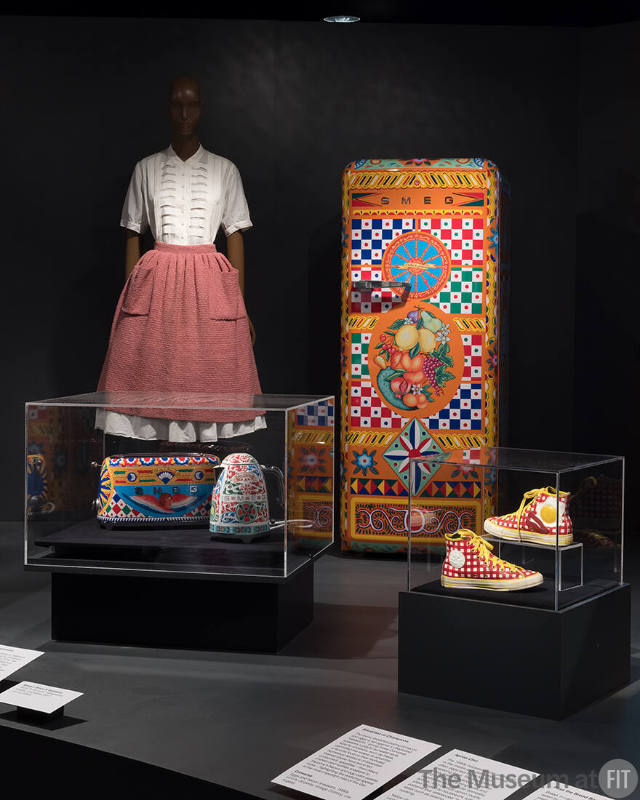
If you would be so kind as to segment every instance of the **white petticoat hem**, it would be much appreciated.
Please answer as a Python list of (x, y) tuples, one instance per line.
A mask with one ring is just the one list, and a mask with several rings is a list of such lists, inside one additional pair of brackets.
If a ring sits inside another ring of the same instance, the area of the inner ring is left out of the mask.
[(215, 442), (219, 440), (248, 434), (267, 427), (264, 415), (260, 415), (251, 420), (224, 423), (179, 421), (130, 415), (103, 409), (97, 409), (95, 426), (106, 433), (141, 440), (163, 440), (177, 443), (204, 442)]

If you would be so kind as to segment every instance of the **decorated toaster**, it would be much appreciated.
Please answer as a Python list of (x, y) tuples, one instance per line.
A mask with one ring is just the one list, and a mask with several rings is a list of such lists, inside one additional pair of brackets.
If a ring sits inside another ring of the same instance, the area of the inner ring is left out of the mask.
[(179, 455), (141, 454), (113, 456), (104, 460), (101, 467), (98, 496), (96, 503), (98, 521), (105, 527), (124, 527), (144, 525), (173, 525), (206, 524), (209, 518), (211, 497), (215, 478), (214, 468), (220, 464), (216, 456), (198, 453), (187, 453)]
[(268, 497), (264, 474), (274, 474), (278, 480), (280, 498), (283, 499), (283, 473), (276, 467), (261, 466), (255, 458), (247, 453), (234, 453), (225, 457), (221, 463), (221, 472), (212, 494), (210, 517), (210, 530), (214, 538), (225, 539), (229, 538), (249, 542), (270, 532), (271, 528)]

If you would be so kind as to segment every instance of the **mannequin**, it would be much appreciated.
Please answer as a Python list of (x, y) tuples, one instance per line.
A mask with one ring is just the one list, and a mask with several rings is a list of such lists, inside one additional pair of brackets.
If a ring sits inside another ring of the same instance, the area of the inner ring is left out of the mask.
[[(195, 154), (201, 145), (198, 132), (202, 106), (200, 87), (196, 80), (189, 77), (179, 77), (173, 81), (170, 91), (169, 114), (172, 133), (172, 146), (179, 158), (185, 161)], [(227, 257), (234, 268), (238, 270), (240, 287), (244, 296), (244, 244), (242, 232), (236, 231), (228, 236), (226, 241)], [(125, 261), (125, 278), (128, 278), (141, 256), (141, 233), (126, 229)], [(252, 344), (255, 344), (256, 335), (252, 322), (248, 318), (251, 334)]]
[[(251, 395), (261, 393), (252, 347), (256, 335), (243, 303), (245, 275), (243, 231), (252, 226), (238, 169), (227, 159), (204, 150), (198, 134), (202, 105), (199, 83), (191, 77), (179, 77), (171, 83), (169, 109), (172, 136), (171, 147), (137, 162), (124, 205), (121, 224), (125, 229), (125, 285), (114, 316), (109, 344), (98, 387), (100, 391), (236, 392)], [(246, 420), (247, 411), (185, 411), (190, 419), (181, 419), (180, 409), (107, 409), (98, 411), (95, 424), (107, 433), (140, 439), (182, 442), (209, 441), (247, 433), (265, 426), (261, 415)], [(226, 234), (227, 257), (218, 252), (213, 243), (220, 225)], [(141, 255), (142, 234), (149, 227), (155, 239), (154, 249)]]

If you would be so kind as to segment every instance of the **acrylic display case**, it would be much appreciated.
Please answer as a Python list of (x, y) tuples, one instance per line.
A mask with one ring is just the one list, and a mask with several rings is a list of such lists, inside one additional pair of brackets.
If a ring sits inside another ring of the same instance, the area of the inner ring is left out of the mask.
[[(410, 542), (408, 561), (408, 591), (441, 591), (446, 594), (558, 610), (598, 595), (621, 584), (623, 580), (623, 547), (624, 459), (620, 457), (505, 448), (482, 448), (475, 450), (462, 450), (413, 459), (411, 467), (412, 484), (409, 498)], [(500, 559), (543, 576), (543, 583), (529, 588), (501, 590), (465, 588), (464, 580), (454, 577), (446, 587), (440, 585), (447, 552), (446, 544), (438, 548), (427, 546), (430, 527), (443, 526), (450, 535), (459, 527), (473, 528), (490, 546), (491, 552)], [(479, 486), (483, 512), (479, 521), (470, 512), (467, 524), (451, 515), (451, 524), (423, 507), (423, 497), (414, 489), (422, 487), (420, 477), (423, 472), (444, 483), (450, 496), (464, 495), (466, 484)], [(462, 586), (450, 585), (459, 579)]]
[[(79, 395), (26, 403), (25, 560), (27, 568), (80, 573), (194, 576), (254, 576), (261, 579), (286, 578), (323, 552), (333, 541), (334, 398), (290, 395), (190, 394), (135, 392), (112, 392)], [(128, 438), (105, 433), (96, 424), (107, 414), (125, 414), (161, 420), (205, 420), (218, 420), (217, 441), (182, 443)], [(216, 528), (211, 532), (209, 522), (212, 492), (232, 454), (240, 454), (239, 461), (258, 465), (250, 478), (263, 494), (255, 503), (246, 480), (222, 498)]]
[[(399, 593), (399, 691), (557, 719), (561, 719), (628, 682), (630, 671), (630, 590), (623, 580), (624, 458), (618, 457), (500, 448), (483, 448), (410, 459), (411, 480), (406, 522), (409, 534), (407, 591)], [(481, 519), (470, 509), (467, 519), (440, 510), (435, 512), (419, 491), (424, 484), (422, 473), (437, 481), (447, 496), (464, 496), (469, 487), (476, 487)], [(446, 529), (444, 545), (429, 544), (430, 527)], [(479, 674), (481, 683), (468, 677)]]

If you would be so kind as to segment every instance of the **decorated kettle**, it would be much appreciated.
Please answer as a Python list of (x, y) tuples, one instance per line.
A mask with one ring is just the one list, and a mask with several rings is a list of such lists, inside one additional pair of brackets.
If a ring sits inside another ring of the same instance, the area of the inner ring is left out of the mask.
[(209, 531), (217, 538), (234, 538), (245, 541), (250, 541), (255, 538), (269, 533), (271, 528), (268, 497), (263, 471), (274, 472), (278, 475), (281, 485), (283, 481), (281, 471), (274, 467), (262, 467), (254, 457), (247, 453), (234, 453), (225, 457), (220, 465), (221, 471), (212, 493)]

